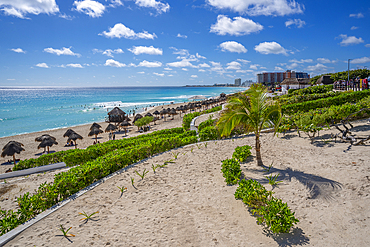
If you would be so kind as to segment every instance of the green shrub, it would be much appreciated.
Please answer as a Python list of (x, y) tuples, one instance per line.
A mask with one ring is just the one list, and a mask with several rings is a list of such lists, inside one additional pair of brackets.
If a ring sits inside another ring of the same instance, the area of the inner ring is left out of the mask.
[(216, 127), (212, 126), (208, 126), (204, 128), (199, 132), (199, 135), (200, 141), (206, 141), (213, 140), (217, 140), (221, 138), (221, 136), (218, 129)]
[(300, 221), (294, 217), (295, 213), (291, 211), (287, 204), (288, 203), (283, 203), (281, 199), (277, 199), (272, 196), (273, 192), (265, 190), (265, 187), (255, 180), (250, 180), (241, 180), (237, 189), (234, 195), (236, 199), (240, 199), (247, 205), (252, 208), (252, 213), (257, 216), (257, 220), (259, 224), (266, 224), (266, 226), (270, 228), (272, 232), (277, 233), (288, 233), (291, 227), (295, 224)]
[(206, 127), (211, 126), (215, 126), (215, 122), (218, 120), (213, 119), (209, 119), (199, 124), (198, 129), (198, 131), (200, 131)]
[(225, 182), (230, 185), (232, 185), (237, 184), (240, 179), (241, 175), (241, 171), (239, 162), (234, 159), (227, 159), (222, 161), (222, 168), (221, 170), (225, 179)]
[(160, 131), (154, 134), (153, 133), (132, 138), (130, 141), (137, 140), (136, 144), (128, 148), (115, 149), (108, 152), (110, 146), (115, 144), (114, 141), (104, 143), (106, 146), (95, 152), (107, 153), (90, 161), (84, 162), (79, 166), (73, 167), (67, 171), (56, 174), (53, 182), (41, 184), (33, 196), (27, 193), (16, 199), (20, 208), (16, 211), (10, 210), (0, 210), (0, 231), (2, 235), (7, 232), (61, 201), (102, 178), (122, 168), (158, 153), (159, 153), (188, 144), (197, 142), (196, 131), (186, 132), (178, 129)]
[(252, 147), (248, 145), (244, 145), (246, 146), (240, 146), (236, 147), (234, 152), (232, 156), (232, 158), (233, 158), (240, 162), (245, 162), (247, 158), (251, 155), (251, 151)]

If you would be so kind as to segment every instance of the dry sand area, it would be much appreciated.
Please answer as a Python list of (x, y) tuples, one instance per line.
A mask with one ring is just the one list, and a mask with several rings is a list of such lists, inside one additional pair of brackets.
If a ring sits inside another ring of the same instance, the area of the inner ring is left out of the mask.
[[(333, 129), (322, 132), (312, 145), (307, 137), (298, 137), (294, 131), (284, 136), (274, 137), (270, 132), (262, 135), (262, 155), (265, 166), (273, 165), (270, 171), (272, 175), (279, 174), (280, 185), (273, 189), (275, 196), (288, 203), (300, 221), (289, 234), (273, 235), (262, 226), (256, 224), (256, 219), (240, 200), (235, 200), (233, 194), (238, 186), (227, 186), (221, 173), (221, 161), (230, 157), (237, 146), (254, 144), (254, 136), (190, 145), (152, 157), (123, 172), (71, 202), (27, 229), (5, 246), (206, 246), (370, 246), (369, 230), (370, 212), (369, 204), (370, 184), (369, 144), (362, 146), (351, 146), (347, 143), (336, 143), (329, 141), (331, 133), (338, 133)], [(257, 167), (254, 155), (245, 163), (241, 164), (244, 177), (256, 179), (271, 189), (262, 167)], [(358, 121), (355, 125), (356, 134), (366, 135), (370, 134), (370, 125), (365, 121)], [(172, 153), (180, 155), (174, 161), (163, 168), (157, 168), (156, 173), (151, 169), (151, 164), (161, 164), (175, 157)], [(60, 224), (67, 228), (72, 227), (70, 231), (76, 237), (64, 238), (58, 229)], [(84, 217), (78, 214), (83, 211), (87, 213), (100, 212), (86, 222), (80, 221)], [(142, 181), (135, 171), (142, 173), (145, 169), (150, 171)], [(129, 189), (122, 195), (117, 186), (124, 186)], [(134, 188), (130, 178), (135, 178)]]

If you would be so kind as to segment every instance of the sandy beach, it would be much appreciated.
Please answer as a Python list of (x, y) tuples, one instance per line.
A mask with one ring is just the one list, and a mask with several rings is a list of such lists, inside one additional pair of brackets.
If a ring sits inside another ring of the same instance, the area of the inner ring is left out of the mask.
[[(208, 144), (193, 144), (155, 156), (116, 176), (76, 199), (26, 230), (5, 246), (198, 246), (368, 246), (370, 242), (368, 221), (370, 221), (369, 199), (370, 189), (370, 155), (368, 151), (369, 145), (356, 146), (331, 140), (331, 133), (336, 134), (338, 130), (330, 129), (321, 132), (312, 145), (304, 134), (300, 138), (295, 131), (274, 138), (271, 132), (262, 135), (262, 156), (265, 167), (272, 164), (271, 175), (279, 174), (279, 186), (273, 189), (275, 196), (287, 203), (300, 221), (289, 234), (273, 235), (262, 226), (256, 224), (256, 219), (242, 202), (233, 197), (237, 186), (227, 186), (220, 171), (222, 160), (230, 158), (236, 146), (247, 145), (254, 146), (254, 136), (208, 142)], [(52, 172), (43, 174), (32, 175), (25, 179), (7, 183), (7, 191), (2, 195), (1, 203), (7, 207), (16, 206), (13, 196), (28, 190), (41, 182), (52, 181)], [(259, 180), (269, 191), (271, 188), (262, 167), (257, 167), (253, 149), (252, 156), (247, 162), (241, 164), (244, 178)], [(355, 123), (355, 133), (362, 136), (370, 134), (370, 127), (366, 119)], [(61, 223), (65, 228), (73, 227), (70, 231), (76, 237), (64, 238), (58, 228)], [(170, 159), (175, 160), (166, 167), (157, 169), (154, 174), (151, 164), (162, 164)], [(99, 211), (92, 219), (86, 222), (80, 220), (84, 217), (78, 214), (83, 211), (90, 214)], [(135, 171), (141, 172), (145, 169), (150, 171), (142, 181)], [(122, 195), (117, 186), (124, 186), (129, 189)], [(167, 124), (175, 126), (181, 122), (175, 118)], [(135, 179), (135, 188), (131, 184), (131, 177)], [(174, 155), (179, 153), (178, 158), (174, 159)]]

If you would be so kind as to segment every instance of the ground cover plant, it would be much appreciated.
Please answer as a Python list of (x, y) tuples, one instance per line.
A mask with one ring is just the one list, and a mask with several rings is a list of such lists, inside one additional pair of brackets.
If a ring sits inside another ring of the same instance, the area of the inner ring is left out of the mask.
[(186, 114), (183, 117), (183, 123), (182, 125), (185, 130), (186, 130), (190, 129), (190, 125), (192, 120), (196, 117), (201, 115), (210, 113), (222, 110), (222, 106), (218, 106), (207, 110), (199, 112), (194, 112)]
[(259, 224), (264, 224), (274, 233), (285, 233), (289, 232), (293, 225), (300, 221), (294, 217), (295, 213), (290, 210), (287, 204), (282, 202), (282, 200), (273, 197), (273, 192), (266, 190), (266, 188), (257, 181), (252, 179), (248, 180), (241, 180), (236, 191), (234, 195), (236, 199), (240, 199), (253, 210), (250, 211), (255, 215)]
[(237, 184), (240, 179), (241, 175), (241, 171), (240, 164), (237, 160), (233, 159), (227, 159), (222, 161), (222, 168), (221, 170), (225, 179), (225, 181), (228, 185), (232, 185)]
[[(67, 171), (56, 174), (53, 182), (41, 184), (34, 194), (26, 193), (17, 199), (19, 208), (15, 210), (0, 210), (0, 227), (1, 235), (32, 218), (43, 211), (60, 202), (89, 185), (99, 180), (120, 169), (156, 154), (170, 150), (178, 147), (197, 142), (197, 137), (195, 131), (190, 131), (186, 132), (181, 128), (174, 128), (176, 129), (154, 132), (149, 134), (126, 139), (132, 141), (136, 144), (127, 148), (117, 148), (118, 145), (125, 146), (119, 141), (110, 141), (100, 144), (101, 146), (98, 150), (102, 155), (92, 160), (90, 150), (83, 154), (79, 159), (83, 160), (83, 156), (88, 162), (83, 162), (78, 166), (73, 167)], [(134, 187), (134, 181), (132, 178), (132, 184)], [(112, 150), (112, 146), (116, 147)], [(172, 160), (167, 162), (173, 162)]]
[(240, 162), (245, 162), (247, 158), (251, 155), (251, 151), (250, 150), (252, 149), (251, 146), (247, 145), (243, 146), (236, 147), (234, 152), (232, 156), (232, 158), (233, 158)]

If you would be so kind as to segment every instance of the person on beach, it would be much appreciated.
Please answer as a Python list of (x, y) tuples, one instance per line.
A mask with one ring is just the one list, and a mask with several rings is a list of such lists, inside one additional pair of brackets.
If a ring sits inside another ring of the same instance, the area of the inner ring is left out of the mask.
[(109, 133), (109, 140), (113, 139), (112, 138), (112, 133)]
[(115, 134), (113, 134), (113, 140), (115, 140)]

